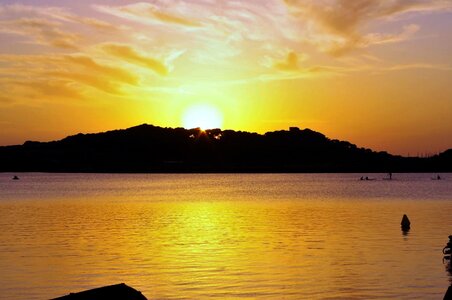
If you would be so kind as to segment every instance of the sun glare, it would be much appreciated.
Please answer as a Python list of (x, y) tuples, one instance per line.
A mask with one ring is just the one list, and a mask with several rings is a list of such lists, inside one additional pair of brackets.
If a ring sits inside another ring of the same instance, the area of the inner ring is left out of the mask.
[(209, 129), (217, 128), (221, 128), (223, 119), (223, 117), (221, 113), (216, 107), (208, 105), (195, 105), (197, 106), (192, 106), (187, 109), (184, 113), (183, 118), (183, 126), (188, 129), (198, 127), (204, 130)]

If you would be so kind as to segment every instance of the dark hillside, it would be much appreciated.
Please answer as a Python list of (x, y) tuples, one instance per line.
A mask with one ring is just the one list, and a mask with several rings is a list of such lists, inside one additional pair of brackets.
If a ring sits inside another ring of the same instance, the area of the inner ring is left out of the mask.
[(391, 155), (385, 152), (376, 152), (358, 147), (348, 142), (329, 139), (322, 134), (308, 129), (291, 128), (287, 131), (269, 132), (263, 135), (246, 132), (216, 129), (204, 131), (199, 129), (163, 128), (145, 124), (123, 130), (117, 130), (94, 134), (77, 134), (58, 141), (48, 142), (25, 142), (24, 145), (0, 147), (0, 171), (90, 172), (378, 172), (427, 171), (435, 172), (452, 170), (452, 149), (439, 155), (431, 158), (406, 158)]

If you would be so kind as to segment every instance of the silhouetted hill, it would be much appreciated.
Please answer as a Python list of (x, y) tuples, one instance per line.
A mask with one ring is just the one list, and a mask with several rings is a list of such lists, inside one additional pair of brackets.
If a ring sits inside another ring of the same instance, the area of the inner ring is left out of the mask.
[(28, 141), (21, 145), (0, 147), (0, 171), (89, 172), (403, 172), (416, 172), (427, 171), (431, 172), (452, 171), (452, 149), (431, 158), (405, 158), (358, 147), (348, 142), (329, 139), (322, 134), (308, 129), (291, 128), (287, 131), (269, 132), (263, 135), (247, 132), (215, 129), (204, 131), (199, 129), (163, 128), (145, 124), (123, 130), (117, 130), (94, 134), (79, 134), (65, 138), (59, 141), (47, 142), (36, 142)]

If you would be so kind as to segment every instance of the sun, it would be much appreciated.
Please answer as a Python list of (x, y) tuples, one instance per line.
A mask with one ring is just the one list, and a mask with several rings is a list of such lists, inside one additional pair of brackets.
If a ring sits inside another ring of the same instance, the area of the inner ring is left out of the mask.
[(197, 105), (191, 106), (183, 113), (183, 127), (189, 129), (198, 127), (204, 130), (208, 129), (221, 128), (223, 120), (223, 117), (220, 111), (215, 107), (210, 105), (204, 104)]

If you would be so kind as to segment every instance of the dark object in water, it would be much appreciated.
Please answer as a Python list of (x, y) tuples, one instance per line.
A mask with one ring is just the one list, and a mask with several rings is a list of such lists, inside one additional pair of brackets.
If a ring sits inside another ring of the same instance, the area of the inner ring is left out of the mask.
[(452, 254), (452, 235), (449, 235), (449, 240), (447, 244), (443, 249), (443, 254), (446, 256), (444, 257), (450, 259), (450, 258)]
[(148, 300), (140, 292), (130, 287), (123, 283), (120, 284), (112, 285), (85, 291), (77, 293), (72, 293), (68, 295), (52, 299), (50, 300)]
[(406, 231), (410, 230), (410, 224), (411, 224), (409, 219), (408, 218), (406, 214), (404, 214), (402, 219), (401, 224), (402, 231)]
[(15, 175), (16, 176), (13, 176), (12, 180), (19, 180), (19, 177)]
[(449, 287), (443, 299), (444, 300), (452, 300), (452, 286), (449, 286)]

